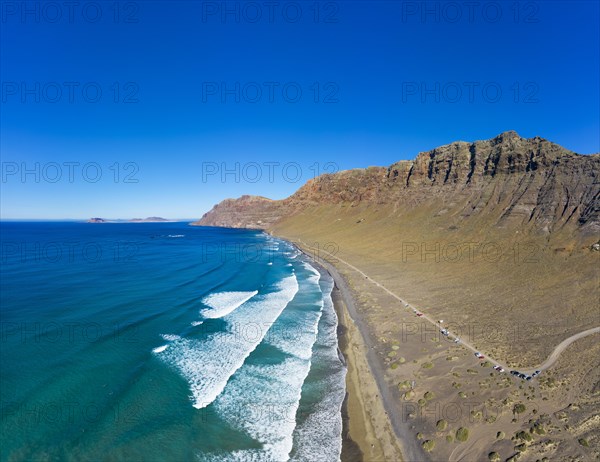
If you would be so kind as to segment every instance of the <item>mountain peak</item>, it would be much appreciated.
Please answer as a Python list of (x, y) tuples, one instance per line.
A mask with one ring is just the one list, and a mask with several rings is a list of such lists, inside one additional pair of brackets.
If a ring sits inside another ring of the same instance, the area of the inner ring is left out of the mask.
[(519, 134), (515, 131), (513, 130), (509, 130), (504, 132), (503, 132), (498, 135), (493, 139), (498, 140), (509, 140), (517, 138), (521, 138)]

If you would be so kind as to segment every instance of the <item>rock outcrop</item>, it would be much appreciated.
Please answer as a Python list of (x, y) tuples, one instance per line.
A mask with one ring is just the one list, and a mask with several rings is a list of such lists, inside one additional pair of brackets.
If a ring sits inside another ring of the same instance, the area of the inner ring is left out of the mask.
[(483, 226), (525, 230), (547, 234), (560, 230), (590, 237), (600, 232), (600, 155), (580, 155), (539, 137), (524, 139), (512, 130), (489, 140), (471, 142), (456, 142), (421, 153), (412, 161), (400, 161), (388, 167), (373, 167), (326, 174), (309, 181), (290, 197), (278, 201), (252, 196), (224, 200), (201, 218), (196, 225), (268, 229), (279, 221), (309, 208), (329, 204), (389, 206), (389, 214), (397, 214), (422, 207), (432, 210), (434, 214), (446, 214), (465, 220), (477, 220)]

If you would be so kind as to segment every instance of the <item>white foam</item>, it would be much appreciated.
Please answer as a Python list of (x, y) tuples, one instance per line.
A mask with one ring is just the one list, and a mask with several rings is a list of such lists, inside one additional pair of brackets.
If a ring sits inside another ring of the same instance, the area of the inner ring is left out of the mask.
[(169, 341), (176, 341), (181, 339), (182, 338), (178, 335), (172, 334), (161, 334), (161, 336), (164, 340)]
[(203, 321), (194, 321), (190, 323), (192, 324), (190, 325), (194, 326), (198, 326), (203, 324)]
[(162, 345), (164, 346), (157, 347), (152, 350), (155, 353), (159, 353), (167, 349), (168, 347), (168, 345)]
[(230, 452), (226, 454), (216, 454), (212, 453), (206, 454), (203, 453), (197, 454), (197, 461), (200, 462), (264, 462), (264, 451), (257, 449), (250, 450), (239, 450)]
[(289, 354), (278, 363), (260, 364), (244, 364), (236, 373), (220, 396), (214, 401), (213, 405), (219, 416), (231, 426), (247, 434), (262, 445), (260, 455), (254, 451), (236, 451), (234, 460), (253, 460), (286, 461), (293, 448), (296, 417), (301, 397), (303, 385), (310, 370), (312, 349), (317, 337), (318, 326), (323, 305), (323, 299), (318, 277), (307, 266), (305, 271), (298, 273), (300, 277), (298, 293), (293, 301), (278, 319), (263, 342), (274, 346)]
[[(275, 364), (246, 363), (239, 368), (213, 403), (214, 410), (227, 424), (249, 436), (262, 446), (258, 449), (233, 450), (226, 454), (210, 453), (198, 453), (198, 460), (214, 462), (226, 461), (252, 462), (273, 461), (340, 461), (342, 424), (341, 415), (341, 405), (345, 395), (345, 370), (337, 355), (337, 321), (330, 295), (333, 284), (331, 280), (320, 280), (320, 274), (309, 265), (305, 267), (306, 271), (299, 271), (298, 292), (293, 301), (277, 320), (263, 342), (275, 346), (289, 355)], [(296, 420), (302, 394), (302, 389), (311, 367), (311, 362), (318, 358), (321, 367), (326, 367), (327, 375), (318, 384), (323, 393), (318, 402), (308, 407), (311, 414)], [(300, 326), (300, 331), (294, 330), (290, 336), (289, 325)], [(231, 316), (238, 316), (246, 311), (243, 306)], [(318, 341), (320, 349), (313, 350)], [(322, 297), (315, 297), (316, 290)]]
[(321, 277), (321, 275), (318, 270), (316, 270), (313, 266), (306, 262), (302, 262), (304, 268), (308, 270), (311, 274), (309, 277), (310, 282), (318, 283)]
[(220, 318), (227, 315), (232, 312), (237, 308), (254, 296), (258, 294), (258, 291), (244, 292), (239, 291), (235, 292), (221, 292), (210, 294), (201, 301), (203, 303), (211, 308), (199, 310), (201, 315), (206, 318)]
[[(323, 305), (323, 299), (319, 282), (320, 274), (315, 275), (311, 270), (311, 274), (305, 276), (300, 283), (299, 293), (294, 302), (294, 309), (287, 312), (285, 325), (282, 329), (274, 328), (273, 335), (269, 335), (266, 342), (286, 353), (302, 359), (309, 360), (312, 355), (312, 348), (317, 336), (319, 322)], [(305, 265), (305, 269), (309, 270), (314, 269), (309, 265)], [(319, 295), (318, 301), (313, 298), (315, 293)]]
[[(279, 461), (286, 461), (293, 446), (293, 434), (296, 423), (296, 414), (300, 401), (302, 385), (310, 369), (310, 362), (289, 356), (282, 363), (270, 365), (256, 366), (245, 365), (227, 387), (226, 391), (215, 401), (214, 405), (220, 417), (233, 427), (246, 433), (254, 439), (262, 443), (262, 454), (258, 460)], [(252, 457), (258, 455), (241, 451), (237, 456)]]
[(294, 274), (275, 284), (272, 292), (257, 296), (252, 300), (242, 304), (238, 309), (225, 318), (228, 323), (226, 331), (213, 334), (204, 339), (198, 340), (180, 339), (173, 343), (160, 357), (175, 367), (188, 381), (192, 395), (193, 406), (199, 409), (205, 407), (215, 400), (224, 389), (229, 379), (243, 364), (252, 351), (260, 344), (270, 327), (298, 291), (298, 283)]
[(294, 431), (294, 451), (289, 460), (298, 462), (307, 460), (316, 461), (339, 461), (341, 456), (342, 438), (342, 422), (341, 409), (345, 394), (345, 378), (347, 370), (340, 361), (338, 354), (337, 326), (338, 322), (331, 297), (331, 291), (333, 287), (333, 281), (321, 281), (321, 286), (324, 293), (324, 306), (318, 332), (317, 344), (322, 348), (315, 349), (312, 359), (313, 363), (317, 363), (326, 368), (329, 374), (316, 384), (321, 393), (320, 401), (311, 406), (305, 419), (298, 423)]

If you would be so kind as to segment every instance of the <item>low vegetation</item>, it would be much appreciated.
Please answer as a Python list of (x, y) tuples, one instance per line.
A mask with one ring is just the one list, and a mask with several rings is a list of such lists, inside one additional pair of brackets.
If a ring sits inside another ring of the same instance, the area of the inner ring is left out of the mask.
[(469, 431), (468, 429), (464, 427), (460, 427), (456, 432), (455, 437), (456, 440), (460, 442), (466, 442), (469, 436)]
[(523, 443), (516, 446), (515, 445), (515, 450), (519, 452), (525, 452), (527, 449), (527, 447), (525, 443)]
[(544, 435), (546, 432), (544, 427), (541, 423), (537, 423), (533, 425), (530, 430), (530, 433), (535, 433), (538, 435)]
[(516, 438), (517, 438), (523, 441), (529, 442), (533, 441), (533, 437), (530, 433), (523, 431), (521, 431), (516, 434)]
[(500, 455), (496, 452), (490, 452), (488, 455), (488, 459), (493, 462), (496, 462), (500, 460)]
[(403, 391), (411, 388), (411, 382), (407, 380), (400, 382), (398, 385), (399, 390)]
[(521, 414), (525, 412), (526, 408), (524, 404), (520, 403), (517, 403), (513, 408), (513, 413), (517, 414)]
[(422, 443), (422, 445), (423, 449), (427, 452), (431, 452), (434, 449), (435, 445), (435, 441), (431, 440), (427, 440)]
[(446, 420), (442, 419), (440, 420), (438, 420), (436, 424), (436, 429), (439, 431), (443, 431), (447, 429), (448, 423)]

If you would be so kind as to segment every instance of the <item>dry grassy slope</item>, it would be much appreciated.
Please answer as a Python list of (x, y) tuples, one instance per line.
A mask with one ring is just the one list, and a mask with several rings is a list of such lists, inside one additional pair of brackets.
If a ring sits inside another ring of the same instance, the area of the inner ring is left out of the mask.
[[(514, 364), (540, 361), (558, 343), (567, 336), (599, 323), (599, 253), (591, 249), (600, 235), (600, 155), (581, 156), (540, 138), (524, 139), (512, 131), (490, 140), (471, 143), (458, 142), (419, 154), (414, 161), (402, 161), (387, 168), (376, 167), (325, 175), (310, 181), (292, 196), (282, 201), (248, 197), (225, 201), (206, 214), (198, 224), (207, 225), (266, 228), (278, 235), (316, 245), (359, 267), (406, 299), (441, 318), (458, 323), (482, 349)], [(523, 361), (523, 346), (527, 342), (528, 359)]]

